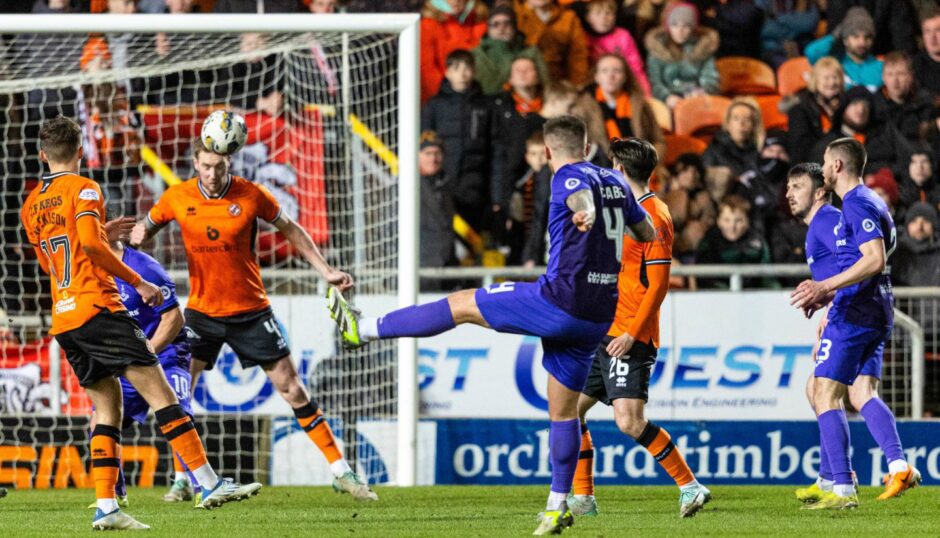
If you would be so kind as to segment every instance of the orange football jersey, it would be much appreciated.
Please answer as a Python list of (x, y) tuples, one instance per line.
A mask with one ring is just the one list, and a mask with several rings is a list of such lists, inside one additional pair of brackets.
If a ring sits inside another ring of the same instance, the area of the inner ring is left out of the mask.
[[(75, 329), (105, 309), (113, 312), (124, 310), (113, 277), (101, 268), (94, 265), (84, 251), (78, 235), (76, 220), (82, 218), (96, 218), (103, 224), (105, 215), (103, 197), (99, 186), (94, 180), (68, 172), (44, 176), (41, 182), (28, 196), (21, 210), (21, 219), (30, 243), (39, 248), (48, 261), (53, 304), (51, 334), (55, 335)], [(102, 226), (102, 243), (108, 243)]]
[(243, 178), (231, 175), (228, 185), (217, 197), (208, 196), (196, 177), (169, 188), (150, 211), (148, 217), (152, 225), (160, 227), (175, 219), (180, 226), (186, 251), (190, 278), (190, 295), (186, 306), (211, 317), (226, 317), (261, 310), (270, 305), (261, 279), (260, 268), (255, 247), (259, 218), (272, 223), (280, 217), (280, 206), (267, 190)]
[[(644, 243), (638, 242), (628, 235), (624, 239), (621, 270), (618, 276), (618, 287), (619, 297), (614, 321), (608, 334), (612, 336), (619, 336), (626, 332), (634, 320), (641, 303), (648, 289), (647, 273), (646, 268), (651, 265), (671, 264), (674, 233), (673, 221), (665, 203), (658, 199), (654, 193), (648, 193), (637, 200), (651, 217), (656, 236), (652, 242)], [(655, 318), (644, 324), (639, 333), (633, 335), (636, 341), (646, 343), (652, 341), (654, 347), (659, 347), (659, 309), (653, 314)]]

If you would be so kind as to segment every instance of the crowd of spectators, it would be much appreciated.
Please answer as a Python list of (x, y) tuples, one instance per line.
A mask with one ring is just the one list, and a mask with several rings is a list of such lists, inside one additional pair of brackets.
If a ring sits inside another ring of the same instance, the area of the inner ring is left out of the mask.
[[(940, 7), (932, 0), (257, 0), (39, 0), (7, 11), (184, 13), (193, 11), (291, 13), (408, 11), (421, 13), (421, 145), (419, 163), (422, 184), (421, 261), (425, 266), (476, 265), (484, 260), (451, 225), (456, 216), (485, 243), (486, 262), (533, 266), (545, 264), (547, 203), (551, 173), (545, 161), (541, 129), (547, 118), (570, 113), (585, 119), (589, 130), (589, 161), (606, 166), (609, 139), (636, 135), (652, 142), (663, 158), (652, 185), (669, 206), (676, 227), (674, 252), (678, 263), (802, 263), (805, 225), (790, 216), (784, 196), (787, 170), (797, 162), (820, 161), (827, 143), (844, 135), (860, 139), (869, 151), (865, 179), (889, 204), (898, 225), (899, 245), (892, 264), (899, 285), (940, 285), (938, 226), (940, 186), (935, 176), (940, 150)], [(765, 129), (766, 111), (754, 96), (733, 94), (720, 126), (698, 137), (708, 143), (704, 150), (666, 158), (670, 133), (660, 117), (673, 115), (688, 98), (722, 94), (721, 58), (744, 56), (763, 61), (773, 69), (802, 56), (811, 64), (804, 89), (782, 98), (777, 111), (786, 117), (784, 124)], [(257, 96), (239, 106), (279, 114), (282, 70), (271, 58), (259, 58), (231, 76), (252, 85), (238, 94)], [(78, 89), (86, 109), (99, 111), (99, 120), (133, 136), (136, 127), (119, 86)], [(185, 81), (180, 86), (215, 91), (226, 86), (215, 80)], [(109, 35), (107, 62), (120, 62), (120, 40)], [(95, 70), (100, 60), (84, 44), (82, 69)], [(168, 36), (155, 36), (154, 54), (167, 54), (171, 47)], [(140, 167), (138, 159), (102, 163), (102, 167)], [(767, 286), (775, 282), (756, 279), (746, 285)], [(699, 281), (699, 286), (722, 286), (722, 282)], [(212, 102), (214, 95), (192, 97)]]

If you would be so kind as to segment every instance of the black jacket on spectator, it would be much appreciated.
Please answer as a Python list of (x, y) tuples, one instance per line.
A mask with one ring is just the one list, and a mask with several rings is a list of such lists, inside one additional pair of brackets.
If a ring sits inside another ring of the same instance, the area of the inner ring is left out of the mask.
[(490, 194), (492, 202), (506, 209), (511, 196), (514, 182), (525, 173), (527, 166), (525, 160), (526, 140), (544, 125), (545, 119), (537, 113), (531, 113), (523, 116), (517, 112), (511, 92), (507, 91), (494, 96), (493, 125), (495, 131)]
[(785, 200), (786, 178), (791, 163), (780, 159), (774, 159), (758, 158), (755, 166), (740, 176), (739, 180), (743, 187), (746, 197), (751, 204), (751, 224), (763, 235), (767, 237), (777, 220), (781, 200)]
[(717, 132), (701, 158), (706, 167), (713, 167), (720, 166), (729, 167), (736, 178), (756, 166), (759, 150), (756, 146), (750, 143), (743, 147), (737, 145), (726, 131), (722, 130)]
[(446, 78), (441, 85), (440, 91), (425, 104), (421, 116), (422, 130), (434, 130), (444, 143), (443, 171), (450, 178), (454, 178), (452, 192), (459, 213), (475, 227), (479, 226), (477, 220), (490, 200), (487, 176), (492, 160), (492, 116), (490, 103), (484, 95), (478, 83), (474, 81), (464, 93), (455, 92)]
[(899, 286), (940, 286), (940, 239), (935, 232), (934, 237), (922, 242), (915, 241), (905, 233), (900, 234), (897, 250), (894, 254), (891, 261), (891, 276), (893, 284)]
[(798, 219), (781, 215), (780, 218), (772, 229), (770, 239), (771, 259), (773, 263), (784, 264), (799, 264), (806, 263), (805, 243), (808, 226)]
[(896, 50), (912, 53), (916, 50), (918, 23), (915, 11), (908, 0), (829, 0), (827, 6), (828, 29), (835, 29), (842, 21), (850, 8), (858, 6), (864, 7), (874, 19), (875, 25), (875, 38), (871, 54), (882, 55)]
[[(732, 242), (725, 238), (716, 224), (707, 231), (698, 246), (695, 259), (695, 264), (754, 264), (769, 263), (770, 259), (769, 250), (766, 242), (760, 234), (752, 228), (736, 241)], [(727, 288), (728, 282), (727, 278), (715, 279), (698, 278), (698, 283), (700, 288)], [(765, 287), (771, 283), (770, 279), (754, 278), (746, 278), (742, 284), (746, 287)]]
[(940, 185), (937, 185), (936, 176), (927, 179), (923, 185), (919, 186), (912, 180), (905, 169), (898, 179), (899, 199), (899, 210), (905, 209), (918, 202), (925, 202), (937, 208), (940, 203)]
[(718, 31), (720, 38), (720, 44), (716, 56), (720, 58), (730, 56), (743, 56), (755, 58), (760, 58), (761, 48), (761, 34), (764, 18), (764, 11), (759, 8), (750, 0), (706, 1), (699, 0), (693, 3), (698, 5), (700, 12), (705, 15), (701, 23)]
[(823, 132), (821, 116), (823, 112), (822, 108), (816, 103), (815, 95), (807, 90), (802, 90), (797, 94), (798, 100), (788, 111), (788, 134), (787, 138), (788, 152), (793, 163), (809, 161), (812, 148), (826, 133)]
[(926, 51), (921, 51), (912, 56), (913, 71), (920, 87), (929, 92), (932, 96), (936, 97), (940, 96), (940, 62), (937, 62), (930, 58)]
[(534, 212), (532, 220), (529, 224), (525, 234), (525, 241), (521, 256), (521, 263), (532, 261), (537, 265), (545, 265), (546, 249), (546, 233), (548, 217), (548, 209), (551, 192), (551, 181), (553, 174), (550, 168), (547, 164), (540, 171), (536, 173), (534, 194), (533, 196)]
[[(866, 129), (864, 144), (868, 158), (864, 173), (872, 173), (882, 168), (889, 168), (893, 170), (902, 163), (907, 163), (912, 147), (892, 124), (875, 122)], [(813, 162), (822, 163), (827, 145), (834, 140), (848, 136), (841, 131), (841, 127), (837, 126), (815, 143), (807, 159)]]
[(455, 205), (451, 192), (453, 187), (442, 170), (437, 175), (427, 176), (421, 176), (420, 250), (420, 266), (425, 267), (442, 267), (454, 264), (456, 260), (454, 250), (455, 234), (452, 223), (455, 212)]
[(897, 103), (885, 95), (884, 89), (873, 94), (873, 114), (876, 120), (893, 124), (902, 135), (911, 143), (915, 143), (920, 140), (924, 124), (929, 121), (931, 111), (933, 107), (932, 98), (929, 92), (918, 89), (903, 103)]

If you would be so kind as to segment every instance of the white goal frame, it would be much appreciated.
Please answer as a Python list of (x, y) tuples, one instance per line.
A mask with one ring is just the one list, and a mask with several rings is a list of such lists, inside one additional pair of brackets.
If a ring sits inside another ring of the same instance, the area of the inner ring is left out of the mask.
[[(279, 32), (371, 32), (398, 35), (397, 75), (398, 93), (397, 115), (399, 196), (398, 217), (398, 303), (401, 307), (415, 305), (418, 293), (418, 262), (420, 194), (417, 161), (420, 119), (419, 74), (419, 14), (264, 14), (120, 15), (99, 14), (95, 15), (5, 15), (0, 18), (0, 34), (131, 33), (145, 34), (163, 32), (196, 33)], [(415, 486), (417, 474), (417, 426), (418, 404), (417, 371), (417, 339), (403, 337), (398, 343), (397, 473), (395, 483), (399, 486)]]

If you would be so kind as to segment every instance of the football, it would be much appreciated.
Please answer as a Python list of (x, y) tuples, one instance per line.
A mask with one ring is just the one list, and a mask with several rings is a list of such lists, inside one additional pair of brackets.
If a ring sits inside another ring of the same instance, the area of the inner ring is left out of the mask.
[(211, 152), (222, 155), (231, 155), (238, 151), (244, 146), (247, 136), (247, 127), (243, 117), (235, 113), (219, 110), (210, 114), (203, 123), (201, 130), (201, 139), (203, 143)]

